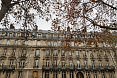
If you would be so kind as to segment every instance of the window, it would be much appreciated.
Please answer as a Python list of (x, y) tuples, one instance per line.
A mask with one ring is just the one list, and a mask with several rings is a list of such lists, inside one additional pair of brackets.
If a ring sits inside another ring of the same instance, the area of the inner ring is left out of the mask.
[(5, 33), (2, 33), (2, 36), (5, 36)]
[(103, 65), (102, 66), (102, 62), (103, 61), (99, 60), (99, 64), (101, 68)]
[(6, 45), (9, 45), (10, 40), (7, 40), (6, 43)]
[(57, 56), (57, 50), (54, 50), (54, 55), (52, 56)]
[(37, 46), (40, 46), (40, 41), (37, 41)]
[(87, 52), (83, 51), (83, 57), (86, 57), (86, 53)]
[(18, 43), (18, 40), (15, 40), (14, 46), (15, 45), (19, 44)]
[(107, 66), (109, 66), (109, 61), (107, 59), (106, 62)]
[(90, 51), (90, 57), (94, 57), (92, 51)]
[(96, 61), (92, 60), (92, 67), (95, 68), (95, 62)]
[(0, 45), (2, 42), (2, 40), (0, 40)]
[(80, 60), (77, 60), (77, 67), (80, 68)]
[(49, 67), (49, 60), (46, 60), (46, 67)]
[(11, 59), (10, 58), (9, 67), (11, 68), (13, 64), (13, 61), (15, 60)]
[(71, 51), (67, 52), (69, 53), (69, 56), (73, 56), (72, 55)]
[(51, 38), (49, 34), (48, 37), (49, 38)]
[(50, 46), (50, 41), (47, 41), (47, 46)]
[(22, 71), (18, 71), (18, 78), (22, 78)]
[(20, 37), (20, 33), (19, 34), (18, 32), (17, 37)]
[(65, 67), (65, 61), (62, 61), (61, 63), (62, 67)]
[(70, 78), (74, 78), (73, 71), (70, 71)]
[(49, 78), (49, 71), (45, 71), (45, 78)]
[(84, 64), (86, 68), (88, 67), (87, 60), (84, 60)]
[(61, 50), (61, 56), (65, 56), (65, 54), (64, 50)]
[(114, 78), (112, 72), (109, 73), (110, 78)]
[(57, 78), (57, 72), (53, 72), (53, 78)]
[(26, 56), (27, 51), (25, 50), (23, 50), (22, 55), (22, 56)]
[(0, 67), (3, 66), (4, 60), (2, 58), (0, 61)]
[(50, 56), (50, 50), (47, 50), (46, 52), (46, 56)]
[(98, 72), (94, 72), (94, 78), (98, 78), (97, 73)]
[(57, 60), (54, 60), (54, 61), (53, 65), (56, 66), (57, 66)]
[(12, 37), (12, 33), (11, 34), (10, 32), (9, 37)]
[(40, 50), (37, 49), (35, 55), (35, 56), (39, 56)]
[(10, 78), (10, 72), (6, 72), (6, 78)]
[(57, 35), (54, 35), (54, 39), (57, 39)]
[(77, 49), (76, 52), (76, 56), (79, 56), (79, 53)]
[(90, 73), (88, 72), (86, 72), (87, 78), (90, 78)]
[(71, 59), (69, 62), (69, 66), (72, 67), (73, 67), (73, 63)]
[(84, 47), (84, 43), (82, 41), (81, 43), (81, 47)]
[(57, 46), (57, 41), (54, 41), (54, 46)]
[(63, 35), (61, 35), (61, 39), (63, 39)]
[(116, 55), (116, 51), (113, 51), (114, 58)]
[(102, 78), (106, 78), (105, 75), (104, 71), (103, 73), (102, 71)]
[(25, 41), (25, 45), (28, 45), (28, 41)]
[(41, 34), (38, 34), (38, 38), (41, 38)]
[(46, 38), (46, 33), (44, 33), (42, 34), (43, 38)]
[(37, 76), (38, 72), (36, 71), (34, 71), (33, 74), (33, 78), (37, 78)]
[(3, 55), (5, 56), (7, 51), (7, 49), (4, 49)]
[(13, 53), (12, 51), (11, 56), (15, 56), (15, 51), (17, 50), (13, 49)]
[(62, 73), (62, 78), (66, 78), (66, 72), (64, 70)]
[(34, 62), (34, 68), (38, 68), (39, 64), (39, 60), (37, 59), (35, 59)]
[(22, 59), (20, 62), (20, 63), (19, 67), (22, 68), (24, 68), (25, 62), (26, 61)]

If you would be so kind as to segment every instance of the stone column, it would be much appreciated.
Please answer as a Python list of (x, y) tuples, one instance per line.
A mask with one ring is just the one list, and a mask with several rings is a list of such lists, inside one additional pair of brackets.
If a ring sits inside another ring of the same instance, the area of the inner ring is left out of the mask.
[(76, 78), (76, 74), (78, 74), (74, 71), (73, 73), (74, 77), (75, 78)]

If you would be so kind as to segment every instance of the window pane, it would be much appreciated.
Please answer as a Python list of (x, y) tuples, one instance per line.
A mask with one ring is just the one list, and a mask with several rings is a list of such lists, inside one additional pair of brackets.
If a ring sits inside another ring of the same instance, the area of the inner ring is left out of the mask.
[(40, 50), (36, 50), (36, 56), (40, 56), (39, 55)]
[(40, 46), (40, 41), (37, 41), (37, 46)]
[(46, 56), (49, 56), (50, 54), (50, 50), (47, 50), (46, 52)]

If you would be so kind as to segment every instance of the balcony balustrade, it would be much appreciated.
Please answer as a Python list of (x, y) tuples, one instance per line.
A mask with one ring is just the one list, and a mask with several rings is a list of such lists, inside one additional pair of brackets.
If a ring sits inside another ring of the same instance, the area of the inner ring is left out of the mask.
[(1, 65), (0, 68), (0, 70), (15, 70), (15, 65)]

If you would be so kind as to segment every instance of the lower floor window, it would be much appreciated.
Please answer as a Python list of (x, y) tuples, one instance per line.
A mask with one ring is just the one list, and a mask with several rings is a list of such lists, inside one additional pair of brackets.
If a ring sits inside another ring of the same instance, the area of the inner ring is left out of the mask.
[(6, 72), (6, 78), (10, 78), (10, 72)]
[(102, 78), (106, 78), (105, 75), (104, 71), (103, 73), (102, 71)]
[(46, 71), (45, 74), (45, 78), (49, 78), (49, 71)]
[(53, 78), (57, 78), (57, 72), (54, 72), (53, 74)]
[(18, 71), (18, 78), (22, 78), (22, 71)]
[(37, 78), (37, 71), (34, 71), (33, 74), (33, 78)]
[(97, 76), (97, 72), (94, 72), (94, 78), (99, 78)]
[(110, 78), (113, 78), (113, 76), (112, 72), (108, 73), (110, 74)]
[(62, 73), (62, 78), (66, 78), (66, 72), (64, 70)]
[(88, 72), (86, 72), (87, 78), (90, 78), (90, 73)]
[(71, 71), (70, 74), (70, 78), (74, 78), (73, 71)]

